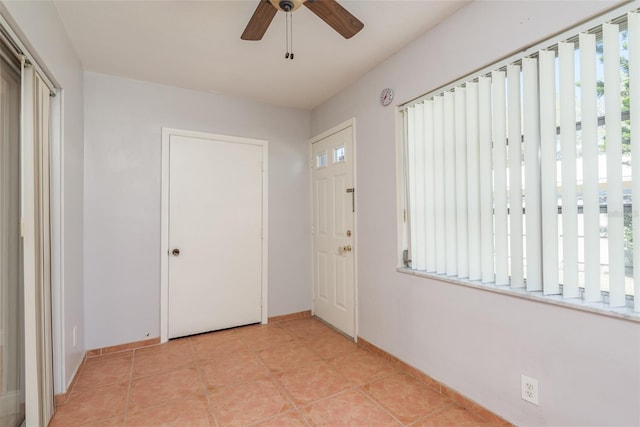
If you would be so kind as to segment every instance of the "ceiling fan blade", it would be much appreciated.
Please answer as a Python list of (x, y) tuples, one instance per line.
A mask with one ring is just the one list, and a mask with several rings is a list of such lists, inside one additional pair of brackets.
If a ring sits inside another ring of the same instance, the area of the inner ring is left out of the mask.
[(273, 6), (269, 0), (260, 0), (258, 5), (243, 33), (241, 37), (242, 40), (261, 40), (278, 10)]
[(324, 21), (345, 38), (349, 39), (359, 32), (365, 25), (334, 0), (308, 0), (303, 4)]

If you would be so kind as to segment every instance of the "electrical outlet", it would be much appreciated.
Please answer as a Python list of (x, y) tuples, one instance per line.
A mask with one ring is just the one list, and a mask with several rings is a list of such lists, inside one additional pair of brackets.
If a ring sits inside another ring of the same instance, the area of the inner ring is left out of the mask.
[(522, 399), (536, 405), (538, 405), (539, 394), (538, 381), (535, 379), (528, 377), (524, 375), (521, 375), (521, 394)]
[(77, 339), (77, 326), (75, 326), (73, 327), (72, 336), (72, 341), (73, 347), (76, 347)]

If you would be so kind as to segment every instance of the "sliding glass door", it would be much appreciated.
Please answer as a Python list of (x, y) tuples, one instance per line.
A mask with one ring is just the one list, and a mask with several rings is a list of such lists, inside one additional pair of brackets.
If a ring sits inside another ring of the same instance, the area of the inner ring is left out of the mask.
[(25, 419), (25, 378), (23, 291), (22, 243), (20, 232), (21, 203), (20, 152), (20, 108), (21, 92), (19, 64), (13, 62), (10, 55), (6, 55), (0, 49), (0, 427), (19, 427)]

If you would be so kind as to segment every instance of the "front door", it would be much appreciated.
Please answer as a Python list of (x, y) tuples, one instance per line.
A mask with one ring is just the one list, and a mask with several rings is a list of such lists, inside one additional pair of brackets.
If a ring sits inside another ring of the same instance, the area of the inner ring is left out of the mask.
[(195, 136), (171, 134), (168, 141), (169, 159), (168, 228), (168, 338), (176, 337), (260, 322), (262, 318), (263, 253), (263, 147), (259, 144), (226, 140), (222, 137), (209, 136), (202, 134)]
[(354, 155), (353, 144), (353, 127), (349, 125), (312, 142), (313, 216), (313, 282), (314, 314), (351, 337), (355, 337), (355, 287), (354, 240), (355, 192), (353, 176)]

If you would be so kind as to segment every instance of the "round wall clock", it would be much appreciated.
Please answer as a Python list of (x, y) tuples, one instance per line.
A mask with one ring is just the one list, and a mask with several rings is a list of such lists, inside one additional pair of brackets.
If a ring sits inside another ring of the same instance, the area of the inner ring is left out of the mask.
[(394, 95), (393, 90), (389, 88), (386, 88), (381, 91), (380, 96), (380, 101), (381, 105), (386, 106), (387, 106), (392, 102)]

